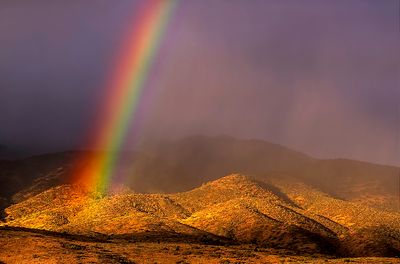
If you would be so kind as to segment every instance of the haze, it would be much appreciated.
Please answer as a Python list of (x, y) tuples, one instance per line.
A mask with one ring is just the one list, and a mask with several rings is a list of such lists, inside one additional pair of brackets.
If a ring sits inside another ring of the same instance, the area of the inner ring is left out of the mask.
[[(132, 124), (137, 130), (134, 140), (143, 140), (157, 138), (178, 138), (196, 134), (216, 135), (225, 134), (241, 138), (256, 138), (285, 145), (320, 158), (342, 157), (387, 164), (399, 164), (399, 77), (400, 71), (399, 0), (375, 1), (317, 1), (268, 1), (258, 0), (203, 1), (187, 0), (181, 1), (166, 34), (153, 73), (154, 80), (141, 98), (140, 110)], [(129, 17), (134, 16), (138, 1), (123, 0), (117, 1), (0, 1), (0, 145), (37, 152), (60, 151), (68, 149), (79, 149), (93, 119), (101, 107), (101, 94), (112, 71), (115, 55), (119, 49), (123, 34), (129, 30)]]

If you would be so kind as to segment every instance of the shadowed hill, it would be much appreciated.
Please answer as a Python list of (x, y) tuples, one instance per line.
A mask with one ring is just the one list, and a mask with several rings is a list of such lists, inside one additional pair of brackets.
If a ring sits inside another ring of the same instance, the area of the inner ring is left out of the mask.
[(144, 145), (138, 155), (133, 159), (131, 165), (134, 170), (131, 175), (129, 185), (134, 187), (137, 191), (171, 192), (184, 191), (195, 187), (207, 181), (216, 179), (223, 175), (239, 172), (244, 174), (257, 175), (268, 172), (279, 171), (286, 171), (295, 170), (313, 161), (311, 157), (279, 145), (259, 140), (240, 140), (227, 136), (212, 137), (196, 136), (174, 141), (165, 141), (155, 145)]
[(17, 157), (18, 155), (17, 151), (11, 149), (5, 145), (0, 144), (0, 159), (9, 159)]
[[(252, 176), (262, 181), (283, 178), (292, 181), (299, 181), (324, 192), (335, 198), (349, 200), (387, 210), (398, 210), (400, 206), (398, 202), (398, 192), (399, 168), (343, 159), (329, 160), (319, 160), (276, 144), (272, 144), (261, 140), (241, 140), (226, 136), (212, 137), (196, 136), (178, 140), (144, 144), (133, 155), (125, 154), (121, 166), (126, 180), (125, 184), (137, 192), (152, 193), (162, 193), (187, 191), (206, 182), (231, 173), (240, 173)], [(67, 152), (39, 156), (21, 160), (11, 161), (0, 161), (0, 205), (4, 207), (12, 203), (21, 201), (50, 188), (67, 182), (69, 173), (72, 167), (72, 161), (81, 153), (77, 152)]]
[(334, 197), (356, 201), (381, 208), (397, 211), (400, 207), (398, 203), (398, 185), (400, 168), (344, 159), (328, 160), (319, 160), (281, 146), (258, 140), (240, 140), (226, 136), (214, 137), (206, 137), (198, 136), (172, 142), (165, 142), (152, 146), (145, 146), (129, 163), (133, 170), (129, 172), (128, 183), (134, 190), (141, 192), (171, 192), (184, 191), (196, 187), (205, 181), (218, 179), (221, 175), (233, 173), (240, 173), (253, 176), (261, 180), (273, 178), (281, 178), (296, 179), (323, 191)]
[[(64, 153), (59, 153), (36, 156), (20, 160), (11, 161), (7, 160), (0, 161), (0, 197), (5, 197), (9, 198), (19, 191), (26, 189), (26, 192), (34, 192), (38, 193), (48, 188), (65, 182), (66, 178), (65, 177), (72, 165), (72, 161), (77, 154), (77, 152), (62, 152)], [(22, 191), (18, 196), (14, 197), (13, 201), (17, 202), (24, 199), (24, 195)], [(48, 185), (44, 183), (48, 181)]]
[(289, 173), (293, 179), (298, 179), (309, 185), (310, 185), (335, 197), (342, 199), (361, 202), (371, 206), (375, 206), (381, 208), (398, 210), (400, 205), (398, 204), (400, 168), (380, 165), (351, 160), (339, 159), (333, 160), (319, 160), (306, 165), (302, 168)]
[(50, 188), (67, 182), (68, 176), (72, 167), (72, 163), (78, 152), (63, 152), (32, 157), (19, 160), (0, 160), (0, 218), (4, 218), (3, 211), (4, 208), (13, 203), (17, 203), (42, 192)]

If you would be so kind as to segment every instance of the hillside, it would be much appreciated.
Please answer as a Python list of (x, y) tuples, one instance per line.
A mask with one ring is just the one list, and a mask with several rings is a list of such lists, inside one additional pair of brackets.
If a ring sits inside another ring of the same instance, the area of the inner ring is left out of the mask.
[[(207, 182), (231, 173), (240, 173), (251, 176), (265, 183), (279, 179), (283, 179), (287, 182), (300, 182), (339, 200), (351, 201), (357, 204), (397, 213), (400, 207), (398, 195), (399, 168), (343, 159), (327, 160), (319, 160), (281, 146), (258, 140), (241, 140), (226, 136), (213, 137), (198, 136), (174, 141), (166, 141), (141, 145), (136, 153), (126, 154), (121, 165), (125, 172), (124, 176), (127, 180), (124, 184), (134, 191), (144, 193), (166, 193), (187, 191)], [(81, 153), (77, 152), (64, 152), (33, 157), (25, 159), (12, 161), (0, 161), (0, 216), (4, 217), (3, 209), (13, 204), (27, 199), (53, 187), (69, 183), (70, 177), (74, 162)], [(287, 202), (288, 197), (278, 196)]]
[(144, 144), (139, 152), (126, 160), (127, 167), (132, 168), (127, 170), (127, 185), (139, 192), (182, 192), (196, 187), (206, 181), (210, 181), (231, 173), (240, 173), (252, 176), (262, 181), (278, 178), (295, 179), (324, 192), (335, 198), (354, 201), (381, 209), (398, 211), (400, 207), (398, 195), (400, 168), (344, 159), (319, 160), (279, 145), (259, 140), (241, 140), (226, 136), (213, 137), (197, 136), (175, 141), (167, 141), (157, 144)]
[(231, 173), (241, 173), (249, 175), (260, 175), (276, 171), (285, 172), (299, 169), (305, 165), (311, 163), (314, 159), (304, 154), (289, 149), (283, 146), (260, 140), (241, 140), (226, 136), (207, 137), (203, 136), (195, 136), (173, 141), (163, 141), (156, 144), (143, 144), (139, 152), (126, 162), (134, 169), (130, 175), (128, 185), (133, 187), (138, 192), (182, 192), (196, 187), (207, 181), (214, 180)]
[[(303, 184), (295, 184), (281, 180), (274, 182), (265, 183), (250, 177), (234, 174), (205, 184), (188, 192), (172, 194), (139, 194), (130, 192), (99, 198), (93, 196), (77, 186), (65, 185), (48, 190), (6, 209), (7, 217), (5, 225), (9, 226), (30, 228), (84, 235), (96, 234), (129, 236), (133, 238), (138, 236), (157, 237), (164, 240), (173, 237), (184, 240), (190, 238), (196, 241), (212, 240), (221, 243), (253, 243), (262, 247), (279, 248), (301, 252), (359, 256), (398, 256), (400, 252), (400, 214), (376, 209), (356, 203), (337, 199)], [(383, 240), (387, 245), (368, 250), (373, 245), (377, 245)]]
[[(53, 187), (66, 181), (73, 161), (77, 154), (77, 152), (64, 152), (62, 153), (57, 153), (31, 157), (29, 158), (18, 160), (0, 160), (0, 197), (8, 198), (15, 202), (17, 202), (24, 199), (24, 193), (34, 192), (31, 194), (36, 194), (51, 187)], [(19, 194), (12, 198), (17, 192), (21, 192)]]
[(300, 179), (307, 184), (327, 193), (336, 198), (355, 201), (380, 208), (394, 210), (399, 210), (400, 206), (398, 202), (399, 189), (400, 169), (396, 167), (386, 166), (374, 164), (351, 160), (338, 159), (332, 160), (319, 160), (311, 164), (305, 165), (302, 169), (290, 172), (293, 178)]
[(355, 201), (387, 210), (399, 210), (398, 191), (400, 168), (344, 159), (332, 159), (326, 160), (316, 159), (283, 146), (259, 140), (243, 140), (225, 136), (212, 137), (196, 136), (174, 141), (166, 141), (156, 144), (143, 144), (138, 153), (126, 158), (127, 185), (138, 192), (166, 193), (187, 191), (204, 183), (232, 173), (240, 173), (252, 176), (263, 181), (273, 178), (281, 178), (296, 179), (316, 188), (336, 198)]

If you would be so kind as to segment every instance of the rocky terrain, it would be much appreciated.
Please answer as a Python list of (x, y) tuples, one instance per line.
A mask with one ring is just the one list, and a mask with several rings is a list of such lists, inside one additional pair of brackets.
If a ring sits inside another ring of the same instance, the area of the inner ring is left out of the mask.
[[(272, 177), (290, 180), (294, 179), (324, 192), (333, 197), (345, 200), (357, 201), (366, 205), (388, 210), (400, 210), (398, 195), (399, 190), (400, 169), (393, 166), (387, 166), (358, 161), (342, 159), (320, 160), (282, 146), (259, 140), (243, 140), (225, 136), (210, 137), (202, 136), (194, 136), (178, 140), (146, 143), (142, 143), (134, 153), (124, 153), (119, 166), (123, 168), (124, 180), (123, 184), (136, 192), (145, 193), (167, 193), (188, 191), (208, 181), (212, 181), (232, 173), (239, 173), (251, 176), (261, 180), (267, 180)], [(10, 161), (0, 161), (0, 197), (10, 204), (23, 200), (55, 186), (69, 182), (72, 168), (82, 152), (63, 152)]]
[[(266, 263), (289, 261), (302, 263), (323, 261), (337, 263), (349, 262), (372, 263), (395, 262), (400, 255), (400, 215), (397, 196), (398, 168), (348, 160), (318, 160), (274, 144), (251, 140), (238, 140), (227, 137), (210, 138), (198, 137), (160, 146), (158, 150), (148, 147), (133, 156), (139, 169), (131, 175), (130, 188), (122, 188), (105, 196), (90, 192), (76, 184), (68, 182), (68, 175), (72, 170), (72, 162), (77, 155), (71, 152), (0, 163), (0, 179), (11, 188), (2, 188), (0, 203), (4, 209), (0, 232), (0, 261), (7, 263), (23, 263), (22, 259), (29, 260), (25, 263), (60, 263), (61, 259), (73, 263)], [(133, 183), (144, 177), (137, 175), (138, 171), (147, 176), (149, 181), (134, 187)], [(189, 189), (207, 173), (208, 180)], [(169, 192), (174, 181), (182, 191)], [(230, 171), (241, 173), (227, 173), (225, 177), (219, 178), (215, 174)], [(149, 166), (153, 162), (158, 162), (159, 166)], [(170, 175), (172, 180), (167, 184), (166, 180)], [(162, 190), (157, 193), (149, 191), (158, 189)], [(172, 174), (181, 176), (180, 181)]]
[(320, 254), (333, 256), (360, 257), (393, 257), (400, 256), (400, 213), (381, 210), (353, 202), (336, 199), (300, 183), (282, 183), (282, 179), (275, 182), (265, 183), (243, 175), (233, 174), (205, 184), (188, 192), (172, 194), (153, 194), (123, 193), (100, 198), (76, 186), (64, 185), (53, 188), (5, 209), (7, 216), (3, 226), (16, 228), (21, 227), (36, 230), (45, 230), (60, 233), (96, 237), (100, 235), (108, 238), (147, 242), (206, 243), (221, 245), (255, 245), (260, 248), (279, 249), (288, 250), (294, 254)]

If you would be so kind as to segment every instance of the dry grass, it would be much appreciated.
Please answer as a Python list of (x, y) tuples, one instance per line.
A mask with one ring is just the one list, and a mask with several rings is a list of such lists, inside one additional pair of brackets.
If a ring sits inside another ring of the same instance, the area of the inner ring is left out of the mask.
[(208, 263), (212, 264), (255, 263), (372, 263), (400, 263), (400, 259), (390, 258), (335, 258), (319, 254), (299, 256), (290, 251), (262, 248), (252, 245), (239, 245), (225, 246), (183, 243), (173, 242), (169, 243), (139, 242), (134, 243), (124, 240), (92, 241), (71, 237), (54, 236), (46, 234), (34, 233), (28, 231), (0, 230), (0, 263), (14, 264), (57, 263), (102, 263), (106, 264), (119, 263), (131, 264), (136, 263), (173, 263)]
[[(8, 216), (6, 225), (48, 230), (74, 234), (139, 235), (163, 234), (170, 237), (181, 237), (182, 242), (189, 238), (196, 238), (199, 242), (204, 238), (233, 243), (250, 243), (265, 247), (282, 248), (303, 254), (321, 253), (326, 254), (341, 254), (357, 256), (394, 256), (400, 253), (400, 213), (384, 211), (353, 202), (337, 199), (303, 184), (290, 183), (281, 180), (270, 183), (261, 182), (245, 176), (234, 174), (206, 184), (189, 192), (165, 195), (157, 194), (139, 194), (127, 193), (100, 198), (95, 197), (76, 186), (66, 185), (54, 188), (6, 209)], [(385, 246), (377, 247), (382, 241), (386, 242)]]

